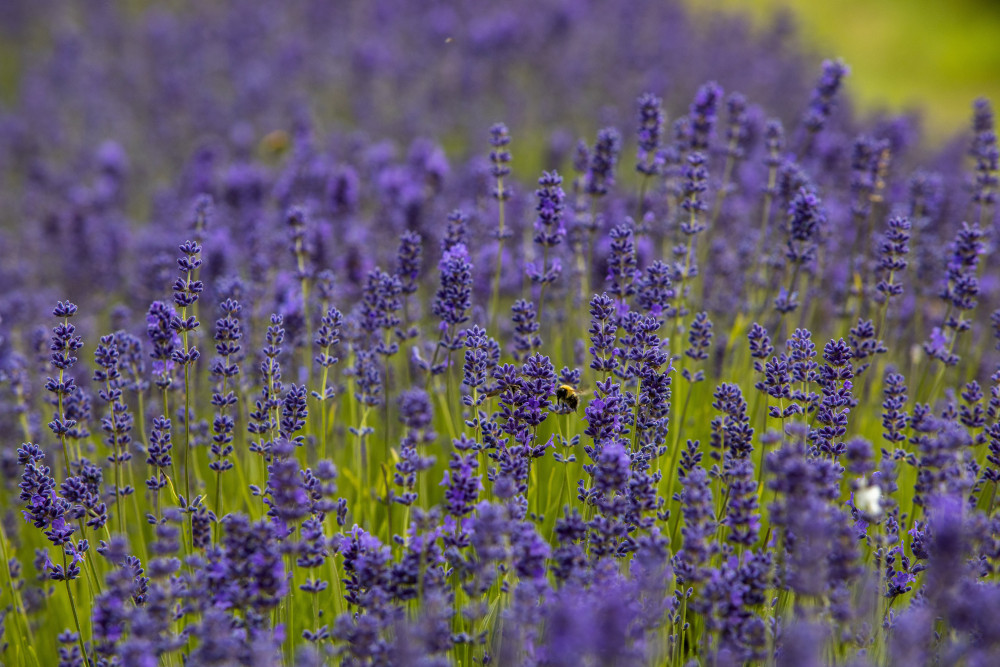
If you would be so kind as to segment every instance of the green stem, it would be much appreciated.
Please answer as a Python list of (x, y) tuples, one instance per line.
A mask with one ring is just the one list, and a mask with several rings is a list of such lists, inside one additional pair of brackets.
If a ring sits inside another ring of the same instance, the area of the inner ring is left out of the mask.
[(286, 567), (289, 573), (289, 577), (288, 594), (286, 600), (286, 622), (287, 626), (286, 637), (286, 645), (288, 664), (295, 664), (294, 656), (296, 635), (295, 631), (294, 614), (295, 569), (292, 566), (292, 557), (290, 554), (286, 556)]
[(7, 551), (7, 538), (4, 527), (0, 522), (0, 552), (2, 552), (3, 562), (2, 566), (7, 576), (7, 582), (11, 597), (11, 603), (19, 624), (21, 624), (22, 641), (26, 639), (29, 647), (34, 647), (35, 641), (25, 607), (19, 590), (14, 587), (13, 578), (11, 577), (9, 564), (10, 562)]
[[(365, 430), (371, 407), (366, 404), (362, 410), (361, 418), (358, 429), (357, 442), (360, 461), (361, 475), (359, 483), (358, 501), (360, 505), (359, 511), (361, 518), (360, 522), (363, 528), (366, 525), (364, 520), (370, 505), (368, 496), (370, 491), (369, 469)], [(369, 532), (373, 532), (372, 527), (368, 527)]]
[[(540, 282), (539, 293), (537, 319), (540, 327), (543, 322), (544, 301), (545, 302), (544, 296), (545, 294), (546, 282)], [(546, 245), (543, 250), (543, 259), (541, 273), (544, 275), (547, 270), (548, 263), (549, 247)]]
[[(64, 580), (77, 633), (77, 639), (81, 654), (85, 665), (89, 663), (87, 656), (85, 645), (83, 641), (83, 635), (72, 591), (70, 580), (68, 576)], [(64, 576), (68, 570), (68, 565), (65, 550), (63, 554)]]
[[(667, 476), (667, 487), (665, 497), (668, 503), (672, 502), (674, 490), (674, 484), (677, 473), (677, 468), (679, 464), (681, 444), (681, 433), (683, 429), (683, 424), (691, 396), (693, 387), (688, 384), (684, 403), (678, 419), (675, 423), (676, 432), (673, 450), (671, 454), (670, 465)], [(678, 516), (674, 523), (674, 527), (671, 533), (671, 545), (675, 545), (677, 530), (680, 523), (680, 516)]]
[(22, 431), (22, 435), (24, 442), (32, 442), (31, 430), (24, 398), (23, 390), (20, 386), (16, 386), (14, 390), (16, 401), (18, 408), (18, 420)]
[[(445, 333), (443, 330), (435, 346), (434, 350), (425, 380), (424, 390), (427, 391), (434, 376), (433, 371), (437, 361), (444, 339)], [(449, 325), (448, 331), (449, 335), (453, 325)]]
[[(320, 407), (320, 416), (319, 443), (320, 441), (319, 456), (320, 461), (326, 457), (327, 440), (328, 400), (326, 395), (328, 383), (329, 365), (324, 365), (321, 376)], [(329, 350), (329, 345), (324, 350), (324, 356), (328, 356)]]
[[(117, 516), (118, 529), (120, 534), (125, 535), (124, 520), (124, 511), (121, 493), (122, 485), (122, 480), (120, 454), (117, 434), (116, 417), (116, 400), (112, 399), (111, 404), (111, 448), (114, 459), (115, 489), (115, 512)], [(110, 379), (109, 377), (105, 382), (105, 391), (109, 397), (113, 394)]]
[(490, 305), (490, 315), (489, 322), (491, 327), (496, 326), (499, 304), (500, 281), (503, 265), (503, 254), (505, 231), (505, 218), (504, 203), (505, 193), (503, 185), (503, 177), (498, 177), (497, 182), (498, 214), (498, 243), (496, 267), (493, 278), (492, 295)]
[[(735, 165), (734, 153), (738, 142), (734, 137), (730, 142), (724, 167), (722, 180), (713, 202), (713, 207), (706, 230), (709, 234), (715, 228), (724, 202)], [(707, 263), (709, 243), (701, 243), (698, 249), (698, 265), (703, 269)], [(701, 288), (704, 299), (704, 293), (705, 281), (702, 280)]]
[(645, 208), (645, 195), (648, 183), (649, 175), (644, 172), (640, 179), (640, 183), (638, 193), (636, 224), (642, 225), (641, 224)]
[(306, 276), (305, 265), (305, 260), (306, 254), (302, 246), (302, 239), (297, 237), (296, 242), (295, 251), (300, 280), (302, 300), (303, 316), (306, 332), (305, 342), (303, 346), (303, 364), (306, 369), (306, 384), (308, 384), (311, 374), (310, 347), (313, 341), (312, 332), (312, 324), (309, 315), (309, 282)]
[[(183, 418), (184, 425), (185, 443), (184, 461), (185, 465), (185, 498), (190, 502), (191, 498), (190, 489), (191, 453), (190, 428), (190, 369), (189, 364), (185, 363), (184, 370), (184, 383), (185, 387), (184, 391), (185, 395), (184, 399), (185, 411)], [(188, 351), (187, 336), (187, 332), (184, 332), (184, 341), (185, 355)]]
[[(72, 475), (65, 433), (61, 432), (59, 436), (66, 470), (66, 476)], [(57, 395), (57, 406), (59, 414), (59, 419), (63, 420), (65, 415), (63, 401), (63, 396), (61, 392)], [(64, 369), (60, 369), (58, 382), (61, 387), (64, 381)], [(65, 324), (69, 320), (64, 320)]]
[[(764, 196), (760, 229), (754, 257), (753, 269), (750, 275), (755, 277), (759, 277), (761, 262), (764, 252), (764, 248), (773, 200), (773, 191), (775, 186), (777, 168), (769, 166), (767, 186)], [(766, 288), (764, 292), (766, 295)]]

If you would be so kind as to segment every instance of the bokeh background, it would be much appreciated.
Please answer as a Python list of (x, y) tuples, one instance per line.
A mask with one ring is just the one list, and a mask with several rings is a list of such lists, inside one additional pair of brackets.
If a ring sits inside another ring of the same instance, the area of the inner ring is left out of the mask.
[(755, 31), (764, 31), (780, 11), (796, 24), (805, 47), (825, 57), (840, 56), (852, 66), (852, 74), (846, 85), (862, 114), (885, 110), (897, 113), (920, 110), (925, 139), (939, 146), (967, 124), (971, 99), (981, 96), (1000, 101), (1000, 3), (995, 0), (757, 0), (687, 0), (688, 5), (703, 24), (720, 11), (748, 14)]
[[(501, 4), (467, 0), (300, 0), (284, 3), (251, 3), (240, 0), (114, 0), (0, 0), (0, 230), (59, 216), (79, 203), (74, 186), (92, 170), (123, 169), (128, 173), (122, 204), (133, 226), (176, 218), (198, 192), (210, 191), (224, 170), (254, 155), (277, 169), (283, 157), (268, 158), (266, 137), (317, 137), (340, 157), (350, 156), (363, 136), (386, 140), (385, 151), (427, 153), (420, 141), (431, 140), (456, 164), (485, 159), (488, 127), (502, 120), (516, 138), (517, 178), (553, 168), (570, 169), (574, 142), (609, 124), (634, 137), (635, 98), (645, 90), (662, 96), (669, 121), (684, 116), (697, 87), (710, 80), (748, 97), (757, 126), (772, 115), (791, 128), (798, 126), (824, 59), (842, 57), (851, 68), (828, 134), (833, 151), (863, 132), (893, 139), (896, 163), (905, 170), (939, 155), (962, 156), (968, 145), (973, 100), (982, 95), (1000, 101), (1000, 6), (996, 2), (909, 0), (810, 2), (806, 0), (707, 0), (509, 0)], [(55, 202), (51, 217), (38, 201)], [(35, 191), (24, 190), (26, 173)]]
[[(919, 112), (925, 139), (939, 146), (967, 125), (971, 100), (979, 96), (1000, 100), (1000, 1), (990, 0), (764, 0), (683, 0), (702, 30), (719, 21), (720, 13), (748, 17), (756, 36), (766, 35), (778, 21), (790, 23), (801, 38), (800, 46), (815, 59), (840, 56), (853, 68), (847, 87), (861, 114)], [(62, 3), (3, 0), (0, 13), (0, 108), (15, 101), (22, 68), (50, 50), (53, 34), (81, 21), (72, 9), (53, 22)], [(129, 16), (138, 17), (153, 5), (168, 10), (186, 11), (184, 1), (117, 0), (106, 4)], [(70, 2), (78, 12), (84, 4)]]

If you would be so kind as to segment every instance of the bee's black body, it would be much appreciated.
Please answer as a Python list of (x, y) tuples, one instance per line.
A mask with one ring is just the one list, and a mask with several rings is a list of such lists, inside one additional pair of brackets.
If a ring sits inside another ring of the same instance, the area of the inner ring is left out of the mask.
[(555, 395), (559, 402), (574, 411), (579, 407), (579, 395), (574, 387), (566, 384), (562, 384), (556, 390)]

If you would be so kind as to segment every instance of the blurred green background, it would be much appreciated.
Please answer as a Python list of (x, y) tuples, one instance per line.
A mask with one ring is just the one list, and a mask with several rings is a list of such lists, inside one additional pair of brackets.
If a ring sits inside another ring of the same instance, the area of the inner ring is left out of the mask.
[(788, 10), (801, 34), (803, 46), (823, 57), (843, 57), (853, 71), (845, 86), (861, 112), (922, 110), (924, 136), (930, 141), (938, 144), (969, 126), (972, 100), (983, 95), (1000, 105), (1000, 0), (752, 0), (685, 0), (698, 16), (706, 20), (719, 9), (749, 13), (757, 29), (772, 22), (777, 11)]

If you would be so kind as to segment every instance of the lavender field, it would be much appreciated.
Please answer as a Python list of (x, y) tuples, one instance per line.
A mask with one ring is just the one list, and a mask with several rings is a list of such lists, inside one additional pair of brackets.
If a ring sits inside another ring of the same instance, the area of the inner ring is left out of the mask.
[(923, 143), (918, 116), (859, 116), (851, 105), (850, 64), (813, 58), (785, 20), (756, 35), (736, 16), (696, 24), (681, 4), (659, 0), (512, 0), (508, 3), (368, 1), (106, 3), (11, 0), (0, 5), (0, 32), (17, 68), (0, 68), (0, 84), (13, 92), (0, 106), (0, 553), (0, 660), (14, 666), (462, 666), (1000, 665), (1000, 276), (995, 258), (999, 150), (991, 101), (969, 100), (969, 124), (942, 148)]

